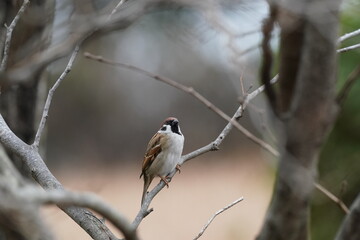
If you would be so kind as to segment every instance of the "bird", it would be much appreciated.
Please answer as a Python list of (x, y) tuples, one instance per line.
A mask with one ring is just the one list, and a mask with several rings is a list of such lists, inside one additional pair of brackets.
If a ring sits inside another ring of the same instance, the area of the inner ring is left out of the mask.
[(175, 168), (180, 172), (180, 161), (183, 149), (184, 143), (184, 137), (180, 129), (179, 122), (177, 118), (173, 117), (169, 117), (164, 120), (162, 125), (155, 135), (151, 138), (148, 144), (144, 157), (142, 165), (142, 171), (140, 175), (140, 179), (143, 175), (144, 183), (141, 205), (143, 204), (148, 189), (151, 183), (156, 176), (160, 177), (163, 182), (169, 187), (167, 177)]

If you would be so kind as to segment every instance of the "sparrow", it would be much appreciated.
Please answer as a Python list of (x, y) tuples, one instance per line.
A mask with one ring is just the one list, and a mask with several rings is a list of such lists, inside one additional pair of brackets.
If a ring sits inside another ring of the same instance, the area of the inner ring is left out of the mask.
[(143, 176), (144, 180), (144, 184), (141, 204), (143, 204), (148, 189), (152, 181), (156, 176), (160, 177), (163, 182), (168, 186), (169, 182), (166, 178), (175, 168), (180, 172), (179, 165), (183, 149), (184, 141), (184, 137), (180, 129), (179, 122), (176, 118), (172, 117), (168, 117), (163, 123), (161, 127), (158, 131), (150, 140), (147, 147), (144, 157), (142, 165), (142, 172), (140, 178)]

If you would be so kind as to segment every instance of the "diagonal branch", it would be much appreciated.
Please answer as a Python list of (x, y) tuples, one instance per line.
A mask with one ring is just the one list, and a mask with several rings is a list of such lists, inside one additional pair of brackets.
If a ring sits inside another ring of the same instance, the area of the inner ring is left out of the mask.
[(231, 123), (234, 127), (244, 134), (244, 135), (257, 144), (274, 155), (277, 155), (276, 150), (270, 145), (262, 140), (258, 138), (237, 122), (231, 119), (231, 117), (224, 113), (221, 109), (217, 107), (202, 95), (191, 87), (186, 86), (177, 82), (173, 80), (150, 72), (135, 66), (118, 62), (103, 58), (102, 56), (95, 55), (85, 52), (84, 56), (90, 59), (95, 60), (100, 62), (132, 70), (139, 73), (157, 80), (167, 84), (185, 92), (191, 95), (197, 99), (211, 110), (227, 121)]
[(358, 194), (350, 209), (350, 213), (346, 216), (336, 236), (335, 240), (355, 240), (360, 239), (360, 230), (359, 226), (360, 218), (360, 194)]
[(23, 14), (27, 7), (30, 2), (29, 0), (24, 0), (23, 3), (18, 12), (11, 23), (10, 26), (7, 27), (6, 36), (3, 53), (3, 58), (0, 67), (0, 72), (2, 72), (6, 69), (8, 57), (9, 55), (10, 46), (12, 37), (12, 33), (20, 18)]
[(340, 91), (336, 99), (339, 105), (341, 105), (343, 104), (351, 89), (356, 80), (360, 77), (360, 65), (358, 65), (350, 74), (343, 87)]
[(67, 65), (65, 69), (53, 86), (49, 91), (43, 111), (41, 119), (35, 138), (33, 145), (37, 150), (39, 147), (41, 136), (45, 126), (48, 115), (49, 110), (53, 96), (56, 90), (62, 81), (71, 70), (74, 61), (78, 53), (79, 49), (79, 45), (77, 45), (74, 50)]
[[(24, 164), (30, 171), (34, 179), (46, 190), (63, 190), (64, 188), (59, 181), (55, 178), (46, 165), (36, 148), (25, 143), (14, 134), (9, 128), (1, 114), (0, 115), (0, 142), (6, 149), (15, 154), (21, 159)], [(97, 218), (90, 212), (84, 209), (75, 207), (68, 207), (58, 206), (68, 215), (88, 233), (92, 238), (97, 240), (108, 239), (114, 240), (117, 239), (104, 223)]]
[(359, 48), (360, 48), (360, 43), (356, 44), (354, 44), (354, 45), (342, 48), (337, 50), (338, 53), (349, 52), (347, 51), (353, 50)]
[(125, 1), (126, 0), (120, 0), (116, 6), (115, 7), (110, 14), (108, 18), (108, 20), (111, 20), (112, 17), (118, 10), (123, 4)]
[(244, 200), (243, 196), (225, 207), (216, 212), (208, 221), (204, 226), (199, 233), (193, 240), (196, 240), (200, 238), (212, 222), (218, 215), (232, 207), (238, 203)]
[(337, 197), (332, 193), (324, 187), (318, 183), (314, 183), (314, 184), (316, 188), (317, 189), (324, 194), (336, 204), (346, 213), (344, 214), (349, 214), (349, 210), (348, 208), (342, 200)]
[(339, 43), (344, 41), (350, 38), (354, 37), (358, 35), (360, 35), (360, 29), (358, 29), (352, 32), (348, 33), (347, 33), (340, 37), (338, 41)]

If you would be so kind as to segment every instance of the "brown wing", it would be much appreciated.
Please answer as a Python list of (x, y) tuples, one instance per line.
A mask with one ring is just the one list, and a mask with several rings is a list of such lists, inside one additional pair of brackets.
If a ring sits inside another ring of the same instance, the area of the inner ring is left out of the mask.
[(154, 160), (157, 156), (162, 150), (160, 142), (163, 137), (162, 135), (157, 133), (157, 134), (154, 135), (149, 142), (144, 158), (142, 168), (142, 174), (150, 167)]

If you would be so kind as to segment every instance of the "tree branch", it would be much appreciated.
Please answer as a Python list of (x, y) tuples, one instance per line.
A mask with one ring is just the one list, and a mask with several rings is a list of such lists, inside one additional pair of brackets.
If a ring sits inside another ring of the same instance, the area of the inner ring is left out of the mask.
[(360, 48), (360, 43), (358, 44), (357, 44), (350, 46), (342, 48), (337, 50), (338, 53), (349, 52), (347, 51), (353, 50), (359, 48)]
[(317, 189), (324, 194), (336, 204), (346, 213), (344, 214), (349, 214), (349, 210), (348, 208), (342, 200), (337, 197), (332, 193), (328, 190), (318, 183), (314, 183), (314, 184), (316, 188)]
[(41, 205), (46, 204), (54, 204), (64, 206), (76, 206), (90, 209), (95, 211), (100, 214), (114, 224), (115, 227), (122, 232), (127, 240), (137, 240), (136, 229), (133, 229), (127, 219), (114, 208), (105, 202), (96, 195), (91, 193), (77, 193), (64, 190), (57, 190), (43, 191), (37, 188), (33, 187), (28, 187), (19, 192), (19, 197), (23, 198)]
[(7, 29), (6, 33), (6, 37), (3, 52), (3, 58), (0, 67), (0, 72), (2, 72), (6, 69), (8, 57), (9, 55), (10, 46), (12, 37), (12, 33), (16, 25), (20, 18), (23, 14), (27, 7), (30, 2), (29, 0), (24, 0), (23, 3), (18, 12), (11, 23), (10, 26), (6, 27)]
[(108, 20), (111, 20), (112, 17), (118, 10), (125, 1), (126, 0), (120, 0), (116, 6), (115, 7), (110, 14), (108, 18)]
[(354, 37), (358, 35), (360, 35), (360, 29), (358, 29), (352, 32), (348, 33), (347, 33), (340, 37), (338, 41), (338, 43), (342, 42), (350, 38)]
[(227, 210), (235, 205), (240, 202), (244, 200), (243, 196), (225, 207), (216, 212), (208, 221), (204, 226), (199, 233), (194, 239), (195, 240), (199, 239), (203, 234), (215, 218), (216, 217), (223, 212)]
[[(64, 188), (61, 184), (52, 174), (35, 148), (26, 144), (13, 133), (9, 128), (1, 114), (0, 115), (0, 141), (3, 146), (11, 152), (15, 154), (20, 158), (30, 171), (34, 179), (46, 190), (63, 190)], [(117, 239), (105, 225), (90, 212), (84, 209), (75, 207), (66, 207), (58, 206), (77, 223), (94, 239), (98, 240), (109, 239), (113, 240)]]
[(360, 65), (358, 65), (350, 74), (341, 90), (340, 91), (338, 95), (336, 100), (337, 102), (340, 106), (343, 105), (343, 104), (351, 89), (351, 88), (360, 75)]
[(39, 148), (40, 141), (43, 130), (45, 126), (48, 115), (49, 110), (53, 96), (56, 90), (62, 81), (71, 70), (74, 61), (78, 53), (79, 49), (79, 45), (77, 45), (74, 50), (65, 69), (49, 91), (48, 94), (43, 111), (42, 115), (37, 132), (35, 137), (34, 142), (32, 145), (37, 149)]
[(241, 132), (247, 137), (254, 142), (266, 150), (275, 155), (277, 155), (276, 150), (268, 144), (251, 133), (245, 128), (236, 121), (232, 121), (230, 117), (220, 109), (213, 104), (207, 99), (202, 95), (191, 87), (186, 86), (177, 82), (173, 80), (150, 72), (135, 66), (118, 62), (113, 61), (108, 59), (106, 59), (101, 56), (90, 54), (92, 53), (85, 52), (84, 55), (87, 58), (111, 65), (129, 69), (167, 84), (187, 93), (191, 95), (197, 99), (211, 110), (227, 121), (234, 125), (236, 129), (237, 129)]
[(335, 238), (335, 240), (356, 240), (360, 239), (360, 230), (359, 226), (360, 218), (360, 194), (358, 194), (350, 209), (350, 213), (347, 215), (340, 228)]
[(79, 43), (89, 38), (96, 33), (97, 34), (102, 34), (119, 29), (125, 29), (137, 20), (142, 15), (150, 11), (155, 7), (163, 2), (165, 0), (154, 0), (150, 1), (146, 0), (133, 0), (124, 8), (117, 8), (117, 11), (109, 19), (109, 13), (101, 14), (82, 15), (71, 20), (72, 28), (72, 33), (60, 43), (45, 49), (42, 51), (32, 55), (17, 64), (18, 67), (14, 68), (7, 72), (4, 77), (6, 81), (11, 82), (12, 84), (26, 81), (35, 73), (44, 68), (54, 61), (68, 55)]

